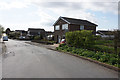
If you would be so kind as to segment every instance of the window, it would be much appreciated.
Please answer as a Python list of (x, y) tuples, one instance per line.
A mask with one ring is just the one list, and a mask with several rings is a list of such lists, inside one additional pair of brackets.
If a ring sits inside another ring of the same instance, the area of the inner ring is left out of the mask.
[(60, 25), (56, 25), (55, 28), (55, 30), (60, 30)]
[(62, 30), (68, 30), (68, 24), (62, 24)]
[(80, 30), (84, 30), (84, 25), (80, 25)]

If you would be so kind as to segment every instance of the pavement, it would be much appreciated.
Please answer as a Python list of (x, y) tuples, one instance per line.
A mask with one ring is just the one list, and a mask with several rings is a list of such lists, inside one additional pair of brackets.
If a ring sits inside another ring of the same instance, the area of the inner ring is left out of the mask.
[[(5, 78), (118, 78), (118, 72), (115, 71), (99, 65), (88, 61), (86, 60), (81, 59), (74, 56), (68, 55), (69, 54), (64, 54), (61, 52), (59, 52), (48, 49), (46, 49), (52, 46), (50, 44), (49, 46), (35, 43), (31, 43), (30, 41), (25, 42), (27, 41), (8, 40), (10, 41), (6, 41), (5, 44), (7, 47), (6, 53), (3, 54), (2, 63), (2, 77)], [(52, 47), (53, 48), (56, 46)]]
[(24, 42), (32, 45), (36, 45), (37, 46), (46, 48), (55, 50), (56, 48), (57, 46), (58, 48), (59, 44), (55, 44), (51, 45), (42, 44), (34, 42), (29, 42), (31, 41), (27, 42)]
[(0, 38), (0, 79), (2, 79), (2, 43)]

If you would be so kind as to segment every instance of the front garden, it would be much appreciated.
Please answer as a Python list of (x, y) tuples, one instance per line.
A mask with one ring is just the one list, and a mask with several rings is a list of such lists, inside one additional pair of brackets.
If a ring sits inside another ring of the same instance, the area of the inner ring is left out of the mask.
[[(55, 49), (65, 52), (69, 52), (73, 54), (74, 54), (88, 58), (98, 61), (111, 65), (116, 66), (114, 67), (119, 67), (120, 69), (120, 62), (118, 54), (120, 53), (120, 47), (118, 46), (117, 50), (117, 54), (114, 48), (113, 43), (114, 40), (105, 40), (97, 39), (97, 37), (93, 35), (92, 36), (92, 31), (88, 31), (82, 30), (84, 31), (80, 31), (68, 32), (66, 34), (66, 44), (62, 44), (58, 47)], [(109, 44), (110, 42), (110, 46)]]

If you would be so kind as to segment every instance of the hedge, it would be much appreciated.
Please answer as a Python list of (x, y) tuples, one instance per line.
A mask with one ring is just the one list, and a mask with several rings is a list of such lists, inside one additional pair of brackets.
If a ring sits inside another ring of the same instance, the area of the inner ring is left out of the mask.
[(69, 46), (78, 47), (89, 47), (90, 45), (94, 45), (95, 43), (95, 38), (93, 34), (92, 35), (92, 31), (88, 30), (82, 30), (80, 31), (67, 32), (66, 35), (66, 41)]

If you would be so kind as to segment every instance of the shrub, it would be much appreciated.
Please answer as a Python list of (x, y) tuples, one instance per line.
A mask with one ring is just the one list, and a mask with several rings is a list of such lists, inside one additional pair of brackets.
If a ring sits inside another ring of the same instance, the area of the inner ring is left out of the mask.
[(95, 44), (98, 45), (104, 45), (106, 43), (110, 43), (108, 44), (113, 43), (113, 40), (95, 40)]
[(66, 45), (64, 44), (60, 44), (59, 47), (64, 47)]
[(101, 59), (100, 58), (100, 54), (96, 54), (92, 57), (95, 58), (97, 60)]
[(66, 41), (68, 45), (75, 47), (89, 47), (89, 46), (94, 44), (95, 38), (94, 40), (94, 35), (92, 35), (92, 31), (84, 30), (80, 31), (78, 31), (68, 32), (66, 34)]
[(83, 54), (81, 53), (85, 51), (85, 50), (80, 48), (78, 50), (78, 54)]
[(81, 56), (85, 56), (88, 57), (88, 54), (91, 52), (87, 51), (84, 51), (81, 55)]
[(40, 35), (34, 36), (34, 40), (39, 40), (43, 39), (43, 35), (41, 33)]
[(40, 40), (40, 36), (36, 36), (35, 35), (34, 40)]
[(94, 45), (90, 47), (87, 49), (98, 51), (111, 53), (114, 53), (114, 48), (112, 47), (110, 47), (102, 45)]
[(118, 58), (118, 55), (114, 54), (110, 54), (110, 57), (113, 57)]
[(90, 50), (86, 56), (89, 57), (93, 57), (95, 54), (95, 52), (91, 51)]
[(99, 61), (104, 62), (108, 62), (109, 60), (109, 56), (103, 55), (101, 55)]
[(70, 53), (72, 51), (72, 47), (68, 47), (67, 49)]
[(109, 62), (113, 65), (118, 64), (118, 58), (111, 57), (113, 58), (110, 58)]
[(96, 53), (93, 51), (92, 51), (85, 49), (80, 48), (70, 47), (69, 46), (64, 44), (60, 44), (59, 47), (55, 48), (58, 50), (61, 50), (67, 52), (71, 52), (75, 54), (79, 54), (78, 55), (87, 57), (91, 58), (95, 60), (99, 60), (101, 62), (105, 62), (105, 63), (113, 65), (117, 67), (120, 67), (120, 60), (118, 58), (119, 56), (115, 54), (111, 54), (104, 52), (100, 52), (96, 51)]
[(77, 51), (76, 50), (72, 50), (72, 53), (77, 53)]
[(59, 47), (56, 47), (56, 50), (59, 50)]

